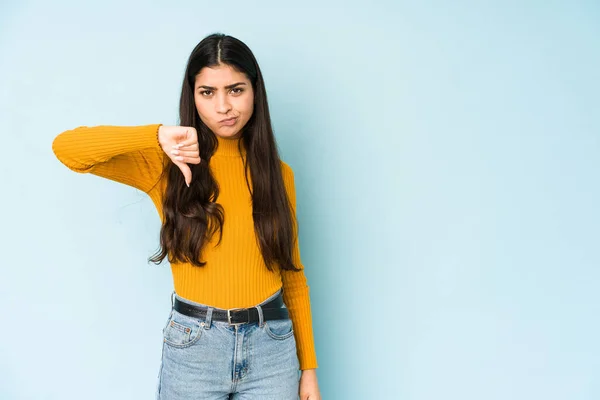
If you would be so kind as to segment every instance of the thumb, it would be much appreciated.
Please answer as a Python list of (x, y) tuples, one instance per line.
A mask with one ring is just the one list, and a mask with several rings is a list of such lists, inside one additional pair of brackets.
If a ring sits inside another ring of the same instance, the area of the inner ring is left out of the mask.
[(179, 162), (175, 162), (175, 163), (181, 171), (183, 173), (185, 180), (187, 186), (189, 187), (192, 179), (192, 173), (190, 168), (188, 164), (186, 163)]

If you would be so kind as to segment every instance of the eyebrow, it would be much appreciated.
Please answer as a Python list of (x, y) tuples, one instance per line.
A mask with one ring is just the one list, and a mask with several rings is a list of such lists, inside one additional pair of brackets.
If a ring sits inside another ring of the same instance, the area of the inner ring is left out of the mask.
[[(246, 83), (242, 82), (238, 82), (227, 86), (225, 86), (225, 89), (230, 89), (236, 86), (241, 85), (246, 85)], [(217, 90), (217, 88), (209, 86), (203, 85), (197, 87), (197, 89), (201, 89), (202, 88), (212, 90)]]

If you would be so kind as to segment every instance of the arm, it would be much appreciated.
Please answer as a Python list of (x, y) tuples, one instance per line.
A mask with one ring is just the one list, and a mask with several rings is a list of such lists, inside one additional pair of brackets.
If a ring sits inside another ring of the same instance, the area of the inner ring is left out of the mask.
[(140, 126), (115, 126), (103, 125), (91, 127), (83, 126), (62, 132), (53, 140), (52, 147), (54, 153), (61, 162), (70, 169), (79, 173), (89, 173), (132, 186), (147, 193), (154, 187), (158, 180), (168, 159), (165, 155), (158, 141), (158, 131), (161, 124), (153, 124)]
[[(301, 370), (315, 369), (318, 367), (314, 342), (312, 323), (312, 318), (308, 284), (304, 271), (304, 267), (301, 261), (299, 245), (298, 239), (293, 252), (293, 258), (294, 264), (303, 270), (297, 271), (281, 270), (283, 285), (283, 297), (293, 323), (295, 334), (297, 340), (298, 354)], [(288, 195), (292, 204), (292, 210), (294, 217), (296, 214), (296, 195), (293, 170), (288, 165), (282, 162), (282, 166), (284, 181)]]

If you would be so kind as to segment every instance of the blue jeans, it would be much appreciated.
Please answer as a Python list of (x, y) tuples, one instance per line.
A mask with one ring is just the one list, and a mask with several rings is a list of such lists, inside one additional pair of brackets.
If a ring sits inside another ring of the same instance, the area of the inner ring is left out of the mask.
[[(211, 319), (213, 307), (209, 307), (206, 318), (202, 319), (186, 316), (171, 308), (167, 322), (163, 330), (163, 346), (156, 393), (157, 400), (225, 399), (248, 400), (298, 400), (300, 373), (296, 348), (296, 343), (291, 319), (263, 320), (261, 306), (279, 294), (281, 289), (258, 305), (260, 321), (231, 326), (227, 321), (216, 321)], [(208, 306), (179, 297), (174, 291), (173, 296), (184, 302), (194, 305)]]

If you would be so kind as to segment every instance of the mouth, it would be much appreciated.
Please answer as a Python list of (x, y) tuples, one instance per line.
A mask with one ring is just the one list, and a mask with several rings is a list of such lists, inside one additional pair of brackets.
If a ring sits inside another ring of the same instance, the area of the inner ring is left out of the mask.
[(230, 118), (219, 121), (221, 123), (234, 122), (232, 121), (236, 120), (237, 117), (234, 117)]

